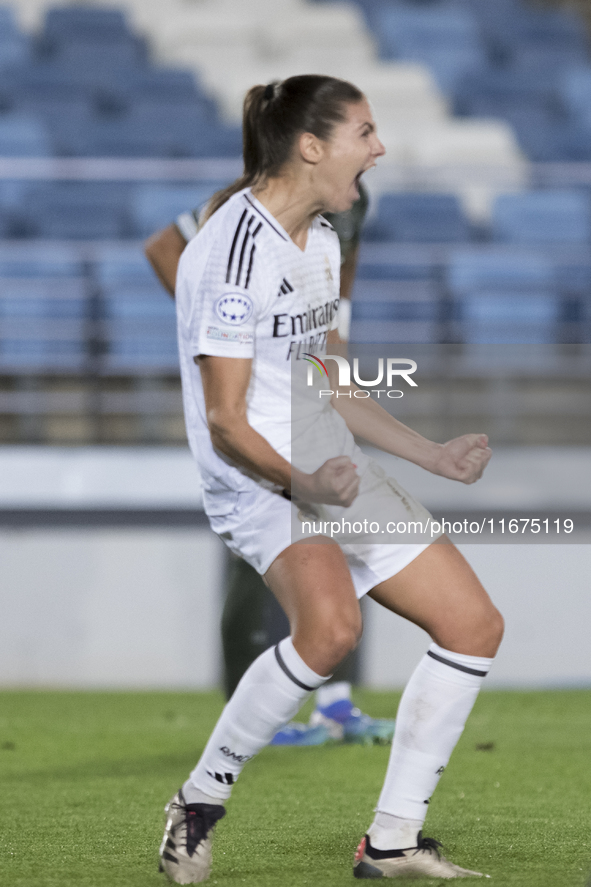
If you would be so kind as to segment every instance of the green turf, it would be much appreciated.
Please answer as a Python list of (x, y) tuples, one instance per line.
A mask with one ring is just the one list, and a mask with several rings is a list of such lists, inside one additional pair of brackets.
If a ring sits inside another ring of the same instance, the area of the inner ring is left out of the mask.
[[(157, 851), (162, 831), (162, 807), (191, 769), (222, 706), (218, 694), (0, 692), (0, 886), (18, 887), (163, 887), (166, 879), (157, 873)], [(591, 875), (591, 841), (589, 837), (589, 803), (591, 796), (591, 691), (483, 693), (431, 804), (426, 833), (442, 840), (452, 860), (491, 874), (494, 887), (583, 887)], [(352, 854), (370, 819), (386, 766), (388, 749), (334, 746), (308, 749), (269, 748), (247, 766), (216, 835), (211, 883), (224, 887), (289, 887), (354, 884), (351, 868)], [(364, 709), (377, 716), (394, 716), (397, 696), (365, 692), (357, 696)], [(448, 882), (432, 880), (412, 883), (434, 885)]]

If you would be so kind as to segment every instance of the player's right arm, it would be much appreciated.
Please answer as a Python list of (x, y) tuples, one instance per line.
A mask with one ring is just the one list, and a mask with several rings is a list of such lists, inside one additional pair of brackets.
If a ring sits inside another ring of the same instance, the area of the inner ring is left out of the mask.
[(186, 240), (181, 234), (176, 224), (172, 224), (163, 230), (154, 234), (145, 244), (145, 254), (162, 284), (169, 294), (174, 298), (177, 269), (180, 257), (186, 245)]
[(292, 467), (290, 463), (275, 451), (266, 439), (249, 425), (247, 415), (247, 394), (251, 375), (252, 359), (202, 355), (194, 359), (200, 367), (208, 425), (213, 446), (236, 463), (287, 491), (295, 497), (307, 501), (349, 507), (358, 493), (359, 479), (349, 457), (341, 456), (328, 460), (314, 474), (306, 474)]

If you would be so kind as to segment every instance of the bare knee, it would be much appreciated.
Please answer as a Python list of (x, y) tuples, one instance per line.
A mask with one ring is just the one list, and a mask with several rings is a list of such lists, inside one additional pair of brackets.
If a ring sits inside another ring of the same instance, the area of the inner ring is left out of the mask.
[(504, 634), (504, 619), (498, 609), (492, 604), (475, 620), (475, 624), (470, 625), (468, 635), (465, 642), (470, 644), (469, 655), (492, 658), (496, 655)]
[(348, 618), (342, 615), (330, 620), (317, 620), (313, 625), (303, 626), (294, 633), (294, 644), (307, 663), (319, 674), (323, 675), (330, 674), (348, 654), (352, 652), (358, 644), (362, 633), (362, 625), (360, 616), (353, 615)]
[(347, 655), (355, 649), (359, 642), (362, 631), (361, 619), (356, 613), (349, 616), (341, 616), (318, 625), (317, 644), (334, 663), (333, 667), (340, 663)]
[(458, 653), (489, 658), (493, 658), (496, 654), (502, 640), (504, 629), (504, 620), (501, 614), (490, 601), (486, 607), (479, 607), (474, 611), (464, 613), (463, 619), (453, 620), (437, 627), (432, 634), (433, 639), (442, 647)]
[(487, 641), (492, 651), (489, 655), (495, 656), (503, 638), (505, 626), (504, 618), (498, 609), (493, 606), (491, 615), (487, 621)]
[(326, 639), (326, 649), (330, 651), (335, 664), (338, 664), (357, 647), (361, 637), (361, 624), (344, 624), (337, 626), (333, 626)]

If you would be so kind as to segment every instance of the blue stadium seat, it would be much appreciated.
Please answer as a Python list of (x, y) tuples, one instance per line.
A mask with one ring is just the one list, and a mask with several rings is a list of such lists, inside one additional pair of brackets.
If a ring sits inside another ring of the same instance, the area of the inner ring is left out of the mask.
[(554, 263), (541, 253), (507, 247), (460, 249), (450, 255), (446, 275), (447, 286), (452, 295), (460, 295), (470, 292), (489, 290), (534, 291), (551, 290), (555, 283)]
[(138, 336), (130, 339), (124, 335), (113, 334), (109, 340), (108, 348), (103, 358), (104, 372), (117, 373), (129, 373), (133, 374), (145, 372), (158, 373), (177, 373), (179, 367), (178, 350), (176, 336)]
[(123, 284), (146, 285), (151, 288), (155, 280), (154, 272), (145, 256), (142, 248), (135, 245), (125, 245), (120, 243), (102, 246), (96, 251), (95, 267), (98, 280), (102, 285), (119, 285)]
[(88, 134), (92, 127), (94, 118), (88, 102), (84, 101), (70, 103), (66, 113), (62, 114), (54, 113), (54, 107), (51, 108), (51, 113), (45, 112), (44, 118), (47, 128), (50, 133), (55, 154), (59, 156), (72, 157), (88, 155), (89, 140)]
[(565, 126), (564, 119), (553, 110), (541, 103), (519, 106), (515, 105), (506, 107), (502, 113), (496, 114), (480, 105), (476, 104), (472, 112), (478, 116), (502, 116), (513, 128), (520, 145), (530, 160), (537, 162), (559, 162), (565, 159), (571, 149), (571, 144), (568, 140), (572, 130)]
[(133, 121), (141, 125), (149, 125), (159, 128), (171, 128), (178, 132), (182, 130), (183, 125), (191, 130), (199, 124), (208, 124), (219, 125), (215, 103), (210, 99), (197, 93), (191, 96), (183, 97), (158, 97), (146, 96), (141, 93), (129, 97), (128, 113)]
[(126, 236), (127, 230), (125, 214), (115, 207), (105, 206), (86, 206), (59, 204), (42, 206), (31, 220), (37, 236), (46, 238), (67, 239), (118, 239)]
[(17, 337), (13, 338), (2, 336), (0, 340), (0, 367), (6, 372), (24, 372), (47, 373), (68, 371), (73, 372), (84, 372), (88, 358), (86, 345), (82, 336), (77, 330), (72, 330), (72, 338), (42, 338), (42, 332), (39, 338), (30, 338), (26, 340)]
[(521, 4), (518, 13), (513, 19), (512, 27), (505, 27), (503, 34), (504, 39), (521, 48), (525, 46), (534, 47), (551, 51), (557, 48), (567, 50), (574, 54), (587, 51), (587, 39), (582, 18), (562, 10), (549, 10), (535, 9)]
[(355, 320), (351, 321), (349, 341), (358, 344), (395, 344), (399, 343), (426, 344), (434, 344), (440, 341), (440, 324), (431, 322), (400, 320)]
[(117, 10), (77, 7), (48, 10), (44, 29), (38, 41), (37, 55), (51, 66), (69, 69), (75, 78), (78, 71), (86, 78), (91, 74), (101, 75), (104, 71), (117, 71), (121, 77), (124, 70), (145, 65), (147, 58), (145, 42), (130, 31), (122, 13)]
[(150, 284), (115, 284), (104, 287), (102, 293), (103, 327), (103, 339), (107, 345), (104, 360), (105, 369), (112, 372), (155, 371), (169, 372), (178, 370), (178, 354), (176, 336), (176, 314), (173, 300), (167, 297), (159, 283)]
[(112, 69), (118, 70), (121, 77), (126, 69), (144, 65), (146, 61), (146, 52), (143, 43), (131, 38), (104, 43), (91, 41), (65, 41), (52, 48), (45, 56), (52, 65), (69, 69), (74, 77), (79, 70), (84, 70), (86, 75), (95, 72), (100, 75), (100, 71)]
[(517, 243), (549, 243), (553, 242), (574, 243), (589, 243), (591, 239), (591, 209), (589, 197), (581, 192), (549, 190), (499, 196), (494, 202), (492, 216), (492, 233), (495, 240)]
[(32, 369), (36, 371), (49, 371), (62, 370), (79, 371), (83, 369), (86, 359), (87, 282), (82, 279), (56, 280), (22, 279), (0, 279), (0, 366), (4, 369)]
[(547, 49), (551, 53), (555, 50), (569, 50), (573, 59), (586, 51), (586, 36), (582, 20), (563, 11), (534, 9), (525, 5), (521, 0), (496, 0), (495, 4), (484, 0), (471, 0), (471, 7), (476, 15), (493, 59), (498, 63), (505, 64), (513, 62), (523, 48)]
[(560, 300), (554, 295), (548, 292), (530, 293), (488, 290), (475, 293), (465, 293), (459, 304), (462, 342), (478, 344), (489, 344), (551, 343), (559, 341), (558, 323), (560, 318)]
[(32, 57), (30, 41), (26, 36), (18, 33), (11, 33), (3, 30), (1, 20), (0, 22), (0, 71), (17, 66), (23, 66), (30, 63)]
[(169, 68), (136, 67), (126, 70), (125, 76), (107, 81), (101, 72), (101, 81), (88, 93), (92, 95), (96, 112), (100, 115), (111, 116), (129, 116), (132, 112), (135, 118), (153, 117), (159, 113), (175, 114), (179, 117), (191, 118), (195, 116), (213, 121), (217, 119), (215, 102), (207, 96), (191, 72)]
[(89, 119), (93, 111), (93, 105), (90, 97), (83, 95), (79, 89), (45, 88), (41, 86), (14, 88), (6, 88), (6, 84), (0, 84), (0, 97), (7, 110), (34, 116), (47, 122), (51, 122), (67, 117), (82, 119), (82, 115), (86, 115)]
[(12, 232), (12, 216), (10, 211), (0, 205), (0, 238), (7, 238), (11, 236)]
[(130, 70), (125, 84), (120, 84), (127, 94), (137, 99), (142, 98), (154, 101), (185, 102), (202, 98), (205, 94), (203, 89), (193, 73), (187, 70), (173, 68), (148, 67), (141, 69)]
[(578, 258), (570, 257), (557, 258), (554, 263), (555, 267), (556, 288), (564, 297), (585, 297), (591, 294), (591, 257), (587, 255)]
[(52, 280), (47, 280), (36, 278), (0, 278), (0, 316), (5, 319), (33, 319), (41, 321), (48, 320), (83, 320), (87, 316), (88, 292), (87, 281), (83, 278), (75, 278)]
[(587, 324), (591, 324), (591, 293), (588, 293), (586, 297), (581, 300), (581, 312), (582, 320)]
[(555, 87), (559, 80), (553, 75), (551, 81), (527, 71), (518, 71), (508, 68), (491, 69), (485, 72), (478, 72), (464, 78), (458, 83), (454, 92), (454, 109), (457, 114), (481, 114), (481, 108), (473, 104), (481, 101), (483, 110), (496, 116), (502, 116), (506, 108), (514, 106), (518, 107), (556, 103)]
[(380, 198), (377, 215), (367, 223), (364, 234), (367, 240), (391, 240), (413, 242), (454, 242), (468, 240), (470, 236), (469, 224), (463, 214), (458, 200), (454, 195), (442, 194), (408, 193), (386, 194)]
[(159, 133), (153, 128), (135, 126), (127, 117), (94, 117), (87, 128), (80, 133), (76, 141), (74, 132), (70, 144), (75, 144), (78, 152), (81, 156), (100, 157), (150, 157), (169, 156), (162, 150), (162, 141)]
[(208, 108), (195, 103), (191, 107), (170, 105), (166, 111), (162, 106), (150, 110), (149, 106), (142, 104), (138, 107), (133, 106), (126, 124), (130, 132), (153, 146), (159, 156), (178, 157), (239, 155), (241, 151), (241, 135), (236, 127), (227, 127), (217, 122)]
[[(504, 118), (514, 129), (521, 146), (530, 159), (540, 162), (587, 161), (591, 159), (591, 110), (588, 124), (569, 107), (572, 93), (577, 93), (580, 86), (570, 84), (568, 71), (575, 66), (588, 68), (589, 55), (588, 44), (582, 19), (564, 11), (534, 9), (519, 0), (469, 0), (469, 7), (479, 25), (489, 63), (459, 79), (453, 87), (455, 112), (467, 116), (487, 116)], [(565, 119), (561, 98), (571, 118)]]
[(591, 142), (591, 66), (580, 66), (564, 72), (559, 84), (559, 95), (570, 118), (582, 131), (587, 142)]
[(51, 39), (64, 40), (79, 39), (93, 41), (109, 41), (123, 38), (134, 35), (129, 29), (123, 12), (118, 10), (76, 6), (60, 8), (53, 8), (48, 11), (44, 23), (44, 34)]
[(392, 320), (437, 321), (439, 314), (439, 292), (433, 284), (424, 284), (418, 287), (409, 282), (401, 285), (391, 281), (357, 281), (354, 287), (352, 305), (352, 320)]
[(14, 113), (0, 116), (0, 156), (42, 157), (51, 156), (53, 152), (50, 138), (46, 127), (41, 120), (32, 116)]
[(2, 237), (13, 237), (18, 234), (19, 224), (19, 213), (27, 198), (30, 187), (29, 183), (19, 180), (5, 180), (0, 182), (0, 231)]
[(170, 225), (181, 213), (190, 211), (205, 204), (216, 191), (225, 186), (228, 182), (219, 181), (190, 186), (154, 185), (147, 184), (138, 186), (132, 205), (132, 215), (134, 222), (134, 228), (138, 236), (144, 237)]
[(513, 50), (514, 54), (510, 69), (515, 75), (522, 72), (545, 78), (559, 76), (577, 62), (584, 64), (588, 58), (588, 52), (586, 48), (575, 51), (571, 48), (558, 46), (518, 45)]
[[(553, 71), (518, 70), (510, 67), (479, 76), (467, 77), (457, 87), (454, 98), (455, 112), (467, 116), (499, 117), (508, 121), (514, 129), (521, 146), (531, 160), (541, 162), (580, 161), (591, 160), (591, 69), (579, 69), (561, 78)], [(585, 106), (586, 95), (589, 101)]]
[(358, 278), (355, 283), (352, 298), (352, 310), (350, 340), (359, 343), (413, 342), (418, 343), (436, 343), (441, 337), (441, 290), (433, 281), (412, 279), (402, 280), (370, 280)]
[(145, 119), (139, 121), (131, 115), (120, 118), (94, 118), (86, 132), (82, 134), (79, 143), (80, 153), (89, 156), (188, 158), (193, 157), (235, 157), (241, 155), (241, 132), (239, 127), (226, 127), (207, 120), (183, 120), (180, 114), (176, 126), (170, 125), (166, 128), (158, 128), (153, 120)]
[(400, 262), (387, 261), (379, 262), (364, 258), (364, 249), (357, 266), (357, 279), (364, 280), (398, 280), (403, 281), (426, 280), (433, 276), (434, 270), (431, 264), (423, 262), (399, 261)]
[[(150, 323), (157, 321), (169, 327), (162, 330), (165, 335), (176, 334), (176, 315), (174, 303), (165, 293), (154, 275), (150, 283), (114, 283), (102, 286), (102, 315), (108, 320), (143, 321)], [(159, 335), (159, 326), (150, 327), (155, 334)], [(134, 331), (130, 326), (131, 335)]]
[(386, 6), (377, 9), (373, 16), (383, 56), (387, 58), (400, 58), (417, 61), (430, 67), (443, 89), (453, 89), (457, 81), (469, 71), (474, 71), (487, 66), (486, 54), (480, 38), (477, 22), (469, 9), (452, 4), (438, 4), (434, 7)]
[(41, 82), (29, 77), (16, 78), (13, 70), (8, 77), (0, 77), (0, 110), (33, 116), (43, 122), (50, 136), (54, 153), (67, 156), (83, 153), (79, 148), (85, 144), (86, 135), (95, 111), (95, 103), (91, 90), (86, 90), (77, 83)]
[(16, 24), (12, 7), (7, 5), (0, 5), (0, 32), (8, 34), (17, 33), (18, 31)]
[(63, 69), (47, 64), (35, 64), (35, 65), (13, 68), (4, 71), (0, 83), (0, 97), (3, 103), (10, 102), (13, 96), (15, 100), (22, 96), (29, 99), (66, 102), (87, 99), (94, 89), (98, 89), (99, 84), (90, 80), (90, 93), (82, 71), (79, 77), (75, 77), (69, 69)]
[(479, 47), (479, 37), (477, 21), (469, 10), (450, 3), (440, 3), (433, 5), (413, 6), (392, 4), (377, 9), (377, 19), (381, 27), (380, 37), (386, 49), (399, 53), (423, 48), (436, 50), (444, 46), (450, 48), (461, 48), (471, 45)]
[(37, 278), (50, 279), (74, 277), (81, 277), (84, 272), (84, 264), (79, 251), (74, 247), (56, 243), (50, 244), (37, 244), (32, 242), (25, 246), (20, 244), (18, 248), (13, 244), (0, 244), (0, 278)]
[(127, 204), (129, 197), (129, 187), (116, 183), (71, 183), (63, 182), (38, 187), (31, 192), (26, 205), (25, 230), (31, 236), (64, 239), (117, 239), (131, 235)]
[(4, 179), (0, 181), (0, 206), (4, 209), (9, 209), (16, 208), (22, 204), (30, 190), (30, 183), (21, 179)]

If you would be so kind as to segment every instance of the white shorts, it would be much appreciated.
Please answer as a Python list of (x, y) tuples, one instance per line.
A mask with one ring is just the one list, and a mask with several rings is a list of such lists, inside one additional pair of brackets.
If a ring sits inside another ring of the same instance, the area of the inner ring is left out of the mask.
[[(441, 535), (429, 512), (406, 492), (373, 461), (369, 461), (361, 476), (360, 491), (350, 508), (320, 505), (299, 507), (278, 493), (270, 490), (253, 481), (251, 490), (226, 494), (215, 503), (211, 499), (208, 514), (212, 529), (221, 537), (231, 550), (264, 575), (278, 555), (293, 543), (318, 535), (328, 536), (338, 543), (346, 556), (357, 596), (361, 598), (374, 587), (399, 572)], [(371, 532), (363, 532), (370, 524), (374, 525)], [(412, 525), (412, 532), (404, 532)]]

